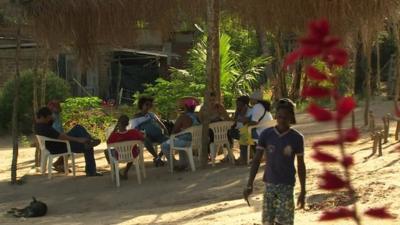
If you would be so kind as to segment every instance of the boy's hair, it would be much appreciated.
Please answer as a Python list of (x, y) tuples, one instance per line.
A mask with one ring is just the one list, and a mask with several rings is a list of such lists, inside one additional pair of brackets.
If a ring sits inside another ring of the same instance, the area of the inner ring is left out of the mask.
[(246, 105), (249, 105), (250, 99), (248, 96), (241, 96), (236, 99), (237, 102), (241, 102)]
[(114, 129), (114, 132), (118, 131), (120, 127), (119, 126), (123, 123), (127, 125), (129, 124), (129, 117), (126, 115), (121, 115), (118, 120), (116, 125)]
[(142, 109), (143, 105), (147, 102), (149, 102), (153, 103), (154, 99), (154, 98), (147, 96), (143, 96), (139, 98), (138, 104), (138, 108), (141, 109)]
[(278, 111), (282, 109), (288, 110), (291, 115), (291, 124), (296, 124), (295, 109), (295, 103), (291, 100), (287, 98), (281, 98), (277, 103), (276, 110)]
[(47, 107), (43, 107), (41, 108), (37, 111), (36, 116), (38, 118), (44, 118), (48, 116), (51, 116), (52, 114), (51, 110)]

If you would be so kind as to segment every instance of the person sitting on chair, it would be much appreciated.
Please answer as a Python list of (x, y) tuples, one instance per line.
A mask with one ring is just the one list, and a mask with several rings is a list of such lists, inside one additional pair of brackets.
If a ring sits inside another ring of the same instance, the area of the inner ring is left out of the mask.
[[(194, 100), (188, 98), (184, 103), (185, 112), (180, 115), (177, 119), (171, 134), (175, 134), (184, 131), (184, 130), (193, 126), (199, 125), (200, 123), (197, 117), (194, 112), (197, 104)], [(192, 135), (189, 133), (185, 133), (176, 137), (174, 141), (174, 146), (182, 147), (189, 146), (192, 140)], [(188, 167), (188, 162), (187, 157), (185, 152), (179, 151), (179, 162), (176, 163), (174, 169), (179, 171), (184, 170)], [(162, 144), (161, 148), (168, 160), (170, 160), (170, 139)], [(173, 156), (173, 160), (175, 160), (174, 158)]]
[(154, 98), (144, 96), (139, 99), (138, 103), (138, 107), (140, 112), (136, 114), (132, 120), (130, 120), (130, 129), (137, 129), (145, 132), (145, 137), (144, 144), (146, 148), (151, 154), (154, 158), (153, 159), (155, 166), (160, 166), (164, 165), (163, 161), (161, 160), (162, 152), (158, 155), (153, 145), (155, 143), (162, 143), (168, 139), (168, 130), (165, 126), (160, 120), (155, 113), (149, 111), (152, 110)]
[[(36, 117), (35, 132), (37, 135), (44, 136), (49, 138), (56, 139), (66, 140), (70, 141), (71, 151), (75, 153), (83, 153), (84, 155), (86, 165), (85, 170), (87, 176), (102, 176), (101, 173), (96, 172), (96, 164), (94, 156), (94, 151), (93, 147), (100, 144), (100, 140), (92, 138), (85, 128), (79, 125), (77, 125), (65, 134), (59, 132), (52, 127), (53, 119), (51, 110), (47, 107), (43, 107), (37, 112)], [(67, 148), (65, 143), (46, 141), (45, 145), (48, 150), (53, 154), (58, 154), (67, 152)]]
[[(118, 120), (117, 124), (114, 129), (114, 130), (110, 135), (107, 141), (108, 144), (121, 142), (128, 141), (138, 140), (143, 141), (144, 137), (143, 133), (136, 129), (133, 129), (127, 130), (127, 128), (129, 124), (129, 117), (125, 115), (121, 115)], [(125, 169), (120, 176), (123, 180), (128, 178), (128, 172), (131, 167), (133, 163), (129, 162), (127, 164)], [(132, 150), (133, 156), (134, 157), (136, 158), (139, 154), (140, 153), (138, 147), (134, 146)], [(107, 161), (109, 161), (108, 157), (108, 153), (106, 151), (106, 155)]]
[[(206, 113), (210, 118), (210, 123), (214, 123), (216, 122), (230, 120), (229, 116), (225, 108), (222, 104), (217, 101), (217, 97), (215, 93), (211, 91), (210, 96), (210, 107), (207, 113), (206, 111), (205, 113), (205, 107), (201, 107), (200, 111), (199, 112), (199, 118), (202, 123), (204, 122)], [(214, 141), (214, 133), (212, 129), (209, 129), (209, 144), (213, 143)], [(210, 153), (210, 149), (208, 149), (208, 153)], [(209, 157), (209, 161), (211, 159), (210, 155)]]
[[(268, 128), (268, 125), (263, 125), (268, 121), (273, 120), (272, 114), (270, 112), (270, 103), (263, 99), (263, 93), (261, 88), (253, 93), (250, 97), (250, 102), (253, 106), (251, 110), (251, 116), (248, 118), (242, 118), (242, 122), (248, 126), (261, 125), (257, 128), (252, 130), (250, 135), (252, 139), (258, 139), (259, 136), (264, 129)], [(240, 165), (245, 164), (247, 160), (247, 153), (248, 155), (247, 145), (240, 145), (240, 156), (237, 162)], [(253, 152), (255, 149), (255, 145), (252, 145)]]

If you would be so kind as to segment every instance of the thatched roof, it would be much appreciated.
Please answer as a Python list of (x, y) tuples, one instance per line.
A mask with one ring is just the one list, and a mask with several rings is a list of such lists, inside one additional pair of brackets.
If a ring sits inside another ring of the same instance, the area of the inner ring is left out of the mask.
[[(82, 58), (87, 59), (91, 58), (97, 44), (106, 44), (120, 47), (133, 42), (137, 36), (137, 31), (143, 27), (160, 30), (168, 38), (168, 33), (179, 28), (185, 20), (187, 24), (191, 24), (198, 19), (205, 19), (206, 0), (35, 0), (25, 4), (26, 14), (33, 27), (34, 37), (52, 48), (63, 46), (70, 46), (75, 47)], [(382, 30), (386, 19), (398, 21), (400, 9), (400, 0), (223, 0), (221, 7), (226, 12), (239, 18), (243, 24), (262, 27), (271, 32), (300, 32), (305, 30), (305, 26), (309, 20), (324, 17), (330, 21), (334, 33), (348, 37), (354, 37), (361, 30), (364, 43), (369, 43), (375, 40), (377, 31)]]
[(93, 55), (96, 45), (108, 45), (116, 47), (122, 47), (134, 44), (139, 32), (142, 28), (158, 30), (162, 32), (164, 38), (168, 38), (171, 31), (178, 29), (181, 21), (188, 21), (193, 22), (197, 18), (190, 15), (200, 15), (202, 12), (195, 9), (204, 8), (204, 1), (200, 0), (189, 1), (185, 0), (75, 0), (35, 0), (25, 5), (27, 15), (33, 26), (35, 38), (41, 41), (51, 48), (56, 48), (67, 45), (75, 47), (82, 59), (90, 59)]

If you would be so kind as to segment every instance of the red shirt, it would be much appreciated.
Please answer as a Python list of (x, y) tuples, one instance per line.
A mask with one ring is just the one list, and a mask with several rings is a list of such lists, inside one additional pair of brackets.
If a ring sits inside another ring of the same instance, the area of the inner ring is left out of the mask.
[[(122, 132), (117, 132), (119, 131), (112, 132), (107, 141), (108, 144), (126, 141), (138, 140), (142, 141), (144, 140), (144, 136), (143, 133), (138, 130), (134, 129), (133, 129)], [(136, 157), (138, 156), (139, 152), (137, 146), (134, 146), (132, 150), (133, 156)]]

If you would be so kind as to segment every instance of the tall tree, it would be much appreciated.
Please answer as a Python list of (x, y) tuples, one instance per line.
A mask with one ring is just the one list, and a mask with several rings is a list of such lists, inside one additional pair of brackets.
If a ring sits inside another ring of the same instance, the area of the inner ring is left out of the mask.
[(18, 126), (18, 113), (19, 115), (18, 108), (19, 101), (20, 77), (20, 61), (21, 39), (21, 27), (22, 25), (21, 10), (19, 7), (19, 0), (17, 0), (15, 4), (16, 4), (17, 16), (16, 20), (17, 22), (17, 30), (15, 38), (16, 40), (15, 64), (16, 68), (15, 69), (15, 74), (14, 78), (15, 82), (13, 105), (12, 124), (12, 131), (13, 149), (13, 153), (11, 167), (11, 183), (16, 185), (17, 181), (17, 171), (18, 147), (18, 135), (19, 131)]
[(369, 123), (369, 117), (370, 103), (372, 90), (371, 83), (371, 75), (372, 71), (371, 66), (371, 46), (367, 45), (365, 50), (366, 54), (367, 62), (367, 70), (365, 76), (365, 98), (364, 117), (364, 124), (366, 127)]
[[(216, 92), (218, 98), (220, 95), (220, 91), (219, 87), (216, 87), (216, 81), (219, 85), (219, 32), (219, 25), (220, 5), (219, 0), (207, 0), (207, 28), (208, 32), (207, 43), (207, 60), (206, 71), (207, 75), (206, 77), (205, 100), (204, 102), (205, 112), (208, 112), (210, 108), (210, 94), (212, 91)], [(200, 162), (202, 167), (206, 167), (208, 160), (209, 130), (209, 126), (210, 120), (208, 113), (205, 113), (205, 117), (203, 122), (202, 137), (202, 142), (201, 157)]]
[[(32, 105), (34, 114), (33, 115), (33, 120), (32, 131), (34, 132), (35, 117), (35, 113), (37, 112), (39, 107), (38, 102), (38, 87), (37, 83), (38, 75), (38, 54), (39, 50), (38, 46), (36, 46), (35, 51), (34, 61), (33, 80), (33, 92)], [(38, 144), (39, 143), (35, 143), (35, 148), (36, 146), (35, 153), (35, 167), (39, 167), (40, 165), (40, 150)]]
[[(262, 26), (257, 26), (256, 33), (258, 43), (261, 49), (261, 55), (266, 58), (266, 57), (271, 56), (271, 50), (268, 46), (268, 43), (267, 34), (265, 30)], [(273, 75), (272, 66), (273, 65), (269, 63), (271, 62), (266, 62), (265, 68), (264, 71), (264, 81), (267, 82), (270, 78), (268, 77)]]

